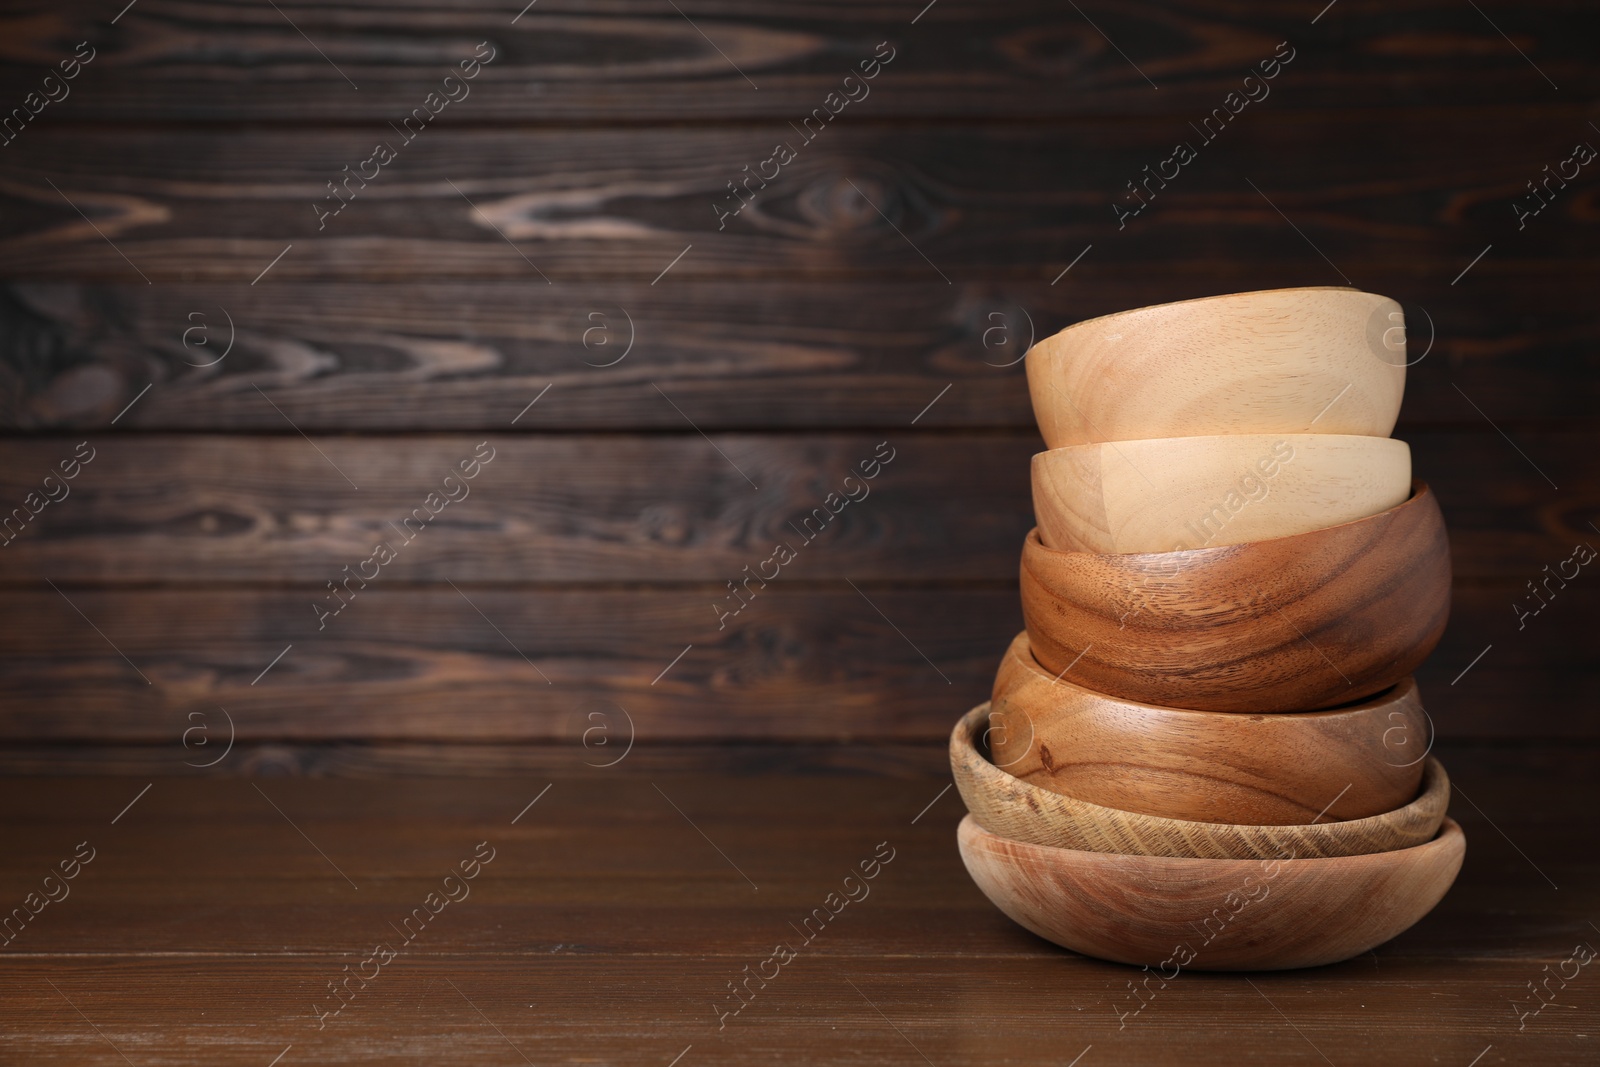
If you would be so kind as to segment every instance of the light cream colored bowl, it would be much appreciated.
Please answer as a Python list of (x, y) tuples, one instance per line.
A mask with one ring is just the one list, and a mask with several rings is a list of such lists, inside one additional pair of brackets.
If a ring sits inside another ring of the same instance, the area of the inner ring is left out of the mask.
[(1033, 501), (1042, 542), (1052, 549), (1101, 553), (1164, 552), (1231, 545), (1304, 533), (1372, 516), (1401, 504), (1410, 495), (1411, 455), (1405, 442), (1384, 437), (1320, 434), (1244, 434), (1112, 442), (1068, 446), (1036, 454), (1032, 462)]
[(1404, 387), (1406, 358), (1403, 317), (1399, 304), (1386, 297), (1347, 288), (1309, 287), (1224, 295), (1136, 309), (1080, 322), (1036, 344), (1027, 355), (1026, 368), (1036, 419), (1049, 448), (1094, 442), (1228, 434), (1331, 433), (1387, 437), (1394, 429)]

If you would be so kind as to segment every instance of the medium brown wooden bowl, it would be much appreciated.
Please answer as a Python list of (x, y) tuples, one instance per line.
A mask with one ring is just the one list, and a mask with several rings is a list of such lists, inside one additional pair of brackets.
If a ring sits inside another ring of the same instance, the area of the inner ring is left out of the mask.
[(1403, 441), (1382, 437), (1323, 434), (1239, 434), (1074, 445), (1038, 453), (1032, 459), (1032, 495), (1041, 541), (1052, 549), (1106, 553), (1159, 552), (1224, 546), (1299, 534), (1360, 519), (1393, 508), (1408, 499), (1412, 480), (1410, 450)]
[(954, 781), (967, 807), (985, 828), (1013, 840), (1068, 849), (1122, 854), (1221, 859), (1260, 859), (1282, 854), (1286, 848), (1301, 857), (1353, 855), (1407, 848), (1428, 840), (1436, 833), (1449, 802), (1449, 782), (1442, 766), (1430, 756), (1426, 761), (1420, 793), (1407, 805), (1374, 817), (1338, 822), (1310, 822), (1300, 825), (1249, 825), (1202, 822), (1157, 817), (1099, 805), (1039, 788), (996, 766), (980, 747), (991, 707), (987, 701), (966, 714), (951, 733), (950, 756)]
[(1348, 857), (1228, 860), (1119, 855), (1046, 847), (1006, 839), (990, 832), (968, 814), (957, 829), (962, 860), (979, 889), (1009, 918), (1041, 937), (1081, 954), (1154, 969), (1156, 988), (1184, 970), (1258, 970), (1312, 967), (1355, 957), (1397, 936), (1430, 912), (1452, 885), (1464, 859), (1465, 838), (1458, 824), (1446, 818), (1437, 837), (1407, 849)]
[(1220, 434), (1320, 432), (1388, 437), (1396, 422), (1404, 387), (1406, 358), (1403, 314), (1390, 298), (1347, 288), (1307, 287), (1223, 295), (1135, 309), (1080, 322), (1034, 345), (1027, 355), (1026, 370), (1036, 419), (1049, 448), (1086, 443)]
[(1370, 701), (1329, 711), (1257, 715), (1167, 708), (1109, 697), (1047, 674), (1034, 660), (1025, 631), (1014, 638), (996, 678), (986, 733), (993, 763), (1019, 779), (1052, 792), (1128, 812), (1208, 823), (1289, 825), (1374, 817), (1404, 806), (1417, 796), (1432, 732), (1415, 684), (1409, 676)]
[(1035, 658), (1051, 674), (1067, 671), (1077, 684), (1124, 699), (1196, 710), (1250, 712), (1313, 710), (1365, 699), (1411, 673), (1438, 643), (1449, 612), (1451, 570), (1447, 534), (1435, 498), (1425, 483), (1416, 482), (1409, 500), (1378, 515), (1299, 535), (1229, 546), (1168, 553), (1096, 554), (1048, 549), (1033, 530), (1025, 541), (1020, 572), (1023, 615)]

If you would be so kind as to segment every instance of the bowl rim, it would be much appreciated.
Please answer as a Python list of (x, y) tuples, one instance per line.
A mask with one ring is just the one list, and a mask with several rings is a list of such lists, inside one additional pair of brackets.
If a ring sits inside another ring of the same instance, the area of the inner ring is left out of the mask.
[[(1006, 837), (987, 828), (969, 811), (958, 825), (958, 842), (963, 835), (1003, 842), (1008, 846), (1043, 853), (1054, 862), (1084, 865), (1091, 864), (1103, 869), (1115, 869), (1120, 866), (1133, 867), (1260, 864), (1266, 862), (1315, 865), (1328, 864), (1348, 866), (1359, 864), (1391, 864), (1405, 862), (1404, 857), (1426, 849), (1440, 851), (1453, 846), (1458, 839), (1464, 846), (1465, 834), (1459, 823), (1447, 814), (1441, 820), (1438, 830), (1428, 840), (1398, 849), (1336, 856), (1297, 856), (1285, 859), (1224, 858), (1100, 852), (1034, 843)], [(1054, 859), (1055, 853), (1071, 859)]]
[(1269, 433), (1251, 432), (1236, 434), (1201, 434), (1151, 438), (1138, 438), (1084, 442), (1047, 448), (1033, 454), (1030, 460), (1035, 463), (1053, 454), (1079, 449), (1113, 447), (1129, 444), (1164, 444), (1174, 442), (1224, 440), (1231, 441), (1306, 439), (1354, 440), (1368, 443), (1368, 447), (1379, 448), (1398, 446), (1411, 450), (1408, 441), (1391, 436), (1383, 437), (1365, 434), (1304, 432), (1286, 433)]
[(1043, 544), (1037, 525), (1031, 528), (1025, 538), (1023, 554), (1023, 567), (1030, 553), (1042, 553), (1046, 556), (1085, 557), (1096, 559), (1132, 559), (1166, 557), (1182, 557), (1199, 560), (1210, 558), (1221, 559), (1226, 555), (1239, 553), (1257, 546), (1328, 536), (1332, 532), (1380, 520), (1412, 507), (1424, 507), (1424, 500), (1434, 500), (1434, 494), (1426, 481), (1413, 477), (1409, 496), (1397, 505), (1378, 513), (1305, 532), (1226, 545), (1158, 552), (1104, 553), (1054, 548)]
[(1115, 311), (1076, 322), (1041, 340), (1030, 349), (1029, 354), (1040, 346), (1062, 337), (1071, 331), (1097, 323), (1159, 309), (1177, 308), (1197, 304), (1244, 298), (1255, 298), (1289, 293), (1312, 292), (1350, 293), (1376, 297), (1399, 304), (1394, 298), (1352, 286), (1312, 285), (1223, 293), (1163, 302)]
[(1274, 720), (1319, 718), (1324, 719), (1368, 713), (1402, 701), (1409, 694), (1419, 692), (1413, 674), (1408, 674), (1377, 693), (1345, 704), (1328, 708), (1283, 712), (1254, 712), (1220, 711), (1178, 707), (1141, 701), (1101, 692), (1060, 676), (1052, 675), (1037, 660), (1032, 651), (1030, 635), (1025, 628), (1012, 638), (1005, 654), (1007, 658), (1016, 658), (1025, 670), (1037, 677), (1110, 704), (1169, 715), (1196, 717), (1195, 721), (1202, 721), (1221, 716), (1236, 717), (1253, 715)]
[(1442, 764), (1431, 753), (1425, 759), (1422, 780), (1416, 796), (1401, 807), (1369, 817), (1325, 823), (1289, 824), (1260, 824), (1214, 823), (1147, 815), (1054, 793), (1016, 776), (994, 763), (990, 755), (978, 747), (977, 735), (992, 706), (991, 701), (984, 701), (960, 717), (951, 733), (949, 747), (953, 769), (959, 759), (974, 757), (979, 769), (971, 778), (987, 777), (1000, 783), (1009, 778), (1015, 791), (1028, 798), (1030, 809), (1042, 816), (1042, 807), (1078, 809), (1085, 818), (1095, 818), (1099, 826), (1108, 821), (1142, 823), (1157, 831), (1222, 840), (1231, 835), (1247, 838), (1262, 835), (1304, 835), (1334, 843), (1370, 829), (1380, 830), (1407, 812), (1421, 813), (1437, 803), (1442, 818), (1447, 811), (1451, 791), (1449, 778)]

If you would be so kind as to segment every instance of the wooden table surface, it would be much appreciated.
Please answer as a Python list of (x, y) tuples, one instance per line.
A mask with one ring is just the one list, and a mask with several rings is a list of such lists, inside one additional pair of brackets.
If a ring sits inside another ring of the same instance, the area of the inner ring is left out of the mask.
[[(1105, 1064), (1119, 1063), (1592, 1064), (1600, 1060), (1600, 971), (1567, 963), (1577, 946), (1600, 944), (1600, 838), (1590, 820), (1600, 793), (1585, 749), (1464, 747), (1440, 751), (1457, 786), (1451, 810), (1469, 834), (1468, 859), (1458, 883), (1435, 912), (1391, 944), (1344, 964), (1303, 972), (1226, 975), (1183, 973), (1139, 1007), (1128, 986), (1139, 971), (1066, 953), (1016, 927), (983, 899), (963, 870), (953, 836), (962, 810), (937, 747), (904, 746), (852, 751), (754, 746), (717, 751), (642, 747), (609, 769), (579, 748), (546, 751), (514, 777), (13, 777), (0, 781), (4, 908), (19, 907), (63, 859), (94, 857), (0, 949), (0, 1062), (11, 1064), (587, 1063), (697, 1066), (710, 1063)], [(888, 856), (868, 890), (804, 944), (796, 928), (860, 862)], [(736, 1015), (729, 985), (764, 966), (779, 941), (800, 950)], [(438, 912), (405, 942), (399, 927), (413, 909), (432, 905)], [(328, 987), (358, 970), (371, 979), (337, 1002)], [(445, 879), (473, 857), (493, 856), (465, 883)], [(1563, 970), (1576, 978), (1550, 979), (1542, 1010), (1528, 988)], [(368, 962), (380, 941), (397, 951), (383, 964)]]

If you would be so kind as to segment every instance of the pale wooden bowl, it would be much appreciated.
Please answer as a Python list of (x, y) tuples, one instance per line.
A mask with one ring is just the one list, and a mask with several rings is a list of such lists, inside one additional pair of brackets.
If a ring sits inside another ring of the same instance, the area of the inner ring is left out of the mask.
[(1020, 573), (1023, 614), (1035, 658), (1043, 668), (1092, 689), (1128, 700), (1198, 710), (1249, 712), (1312, 710), (1365, 699), (1411, 673), (1437, 644), (1449, 613), (1451, 568), (1445, 526), (1432, 492), (1418, 481), (1409, 500), (1376, 516), (1289, 537), (1181, 552), (1128, 554), (1064, 552), (1044, 547), (1034, 530), (1025, 541)]
[(1446, 818), (1437, 837), (1407, 849), (1348, 857), (1229, 860), (1118, 855), (1047, 847), (1009, 840), (988, 832), (969, 814), (958, 827), (958, 842), (963, 862), (980, 890), (1009, 918), (1041, 937), (1084, 955), (1151, 968), (1158, 981), (1171, 981), (1183, 970), (1270, 970), (1318, 966), (1356, 957), (1410, 928), (1436, 906), (1453, 883), (1464, 859), (1465, 838), (1458, 824)]
[(1295, 535), (1364, 518), (1392, 508), (1408, 499), (1411, 482), (1411, 454), (1406, 443), (1392, 438), (1325, 434), (1241, 434), (1114, 442), (1068, 446), (1036, 454), (1032, 462), (1033, 503), (1042, 542), (1053, 549), (1102, 553), (1163, 552), (1222, 546)]
[(954, 781), (967, 807), (983, 827), (1008, 839), (1053, 847), (1120, 854), (1223, 859), (1258, 859), (1281, 855), (1286, 848), (1301, 857), (1356, 855), (1411, 847), (1433, 838), (1449, 803), (1449, 781), (1441, 765), (1431, 757), (1426, 760), (1420, 793), (1407, 805), (1374, 817), (1340, 822), (1308, 822), (1301, 825), (1239, 825), (1162, 818), (1099, 805), (1039, 788), (996, 766), (979, 747), (991, 707), (987, 701), (966, 714), (951, 733), (950, 756)]
[(997, 674), (986, 733), (993, 763), (1025, 782), (1064, 796), (1130, 812), (1207, 823), (1287, 825), (1368, 818), (1401, 808), (1418, 795), (1432, 729), (1411, 677), (1374, 698), (1353, 706), (1328, 711), (1265, 715), (1174, 709), (1112, 698), (1047, 674), (1034, 660), (1025, 631), (1014, 639)]
[(1035, 417), (1049, 448), (1094, 442), (1242, 433), (1275, 434), (1317, 432), (1388, 437), (1396, 421), (1404, 388), (1406, 360), (1402, 311), (1392, 299), (1347, 288), (1308, 287), (1224, 295), (1130, 310), (1078, 323), (1034, 345), (1025, 358)]

